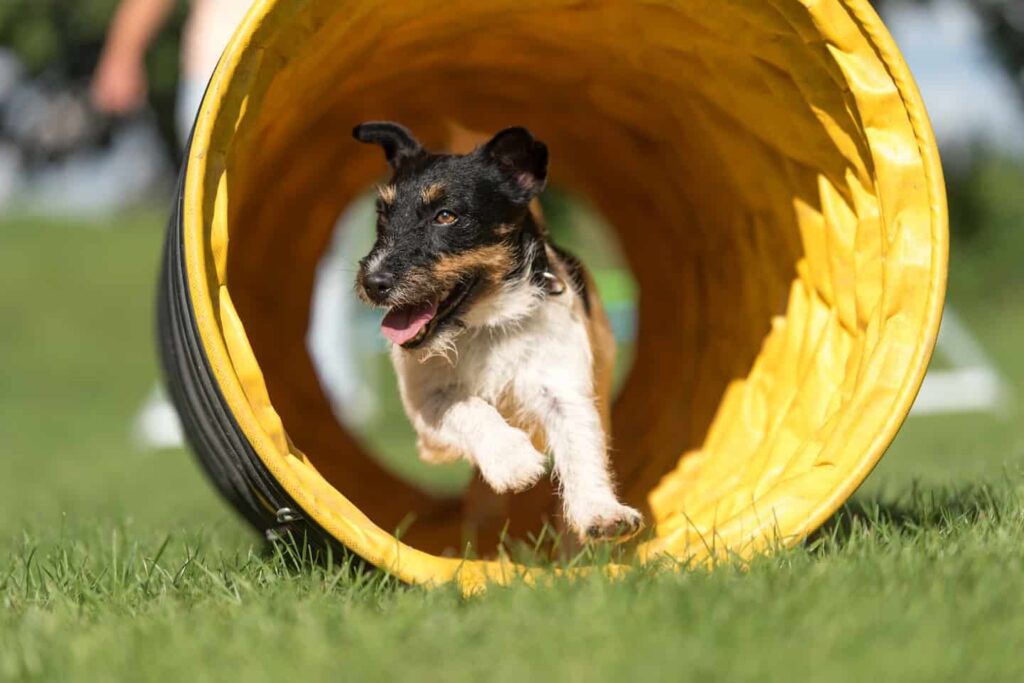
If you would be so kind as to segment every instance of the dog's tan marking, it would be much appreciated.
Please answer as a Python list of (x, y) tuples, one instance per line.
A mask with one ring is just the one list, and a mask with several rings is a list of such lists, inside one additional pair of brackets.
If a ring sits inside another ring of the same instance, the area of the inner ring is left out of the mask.
[(443, 183), (433, 183), (421, 189), (420, 195), (421, 199), (424, 204), (430, 204), (442, 198), (445, 192), (445, 187)]
[(397, 188), (393, 185), (378, 186), (378, 194), (381, 200), (384, 204), (389, 205), (395, 201), (397, 194)]
[(449, 284), (456, 282), (469, 272), (482, 272), (491, 282), (498, 282), (513, 266), (513, 255), (509, 246), (504, 243), (499, 243), (466, 251), (461, 253), (453, 254), (442, 257), (433, 267), (434, 276), (440, 281)]

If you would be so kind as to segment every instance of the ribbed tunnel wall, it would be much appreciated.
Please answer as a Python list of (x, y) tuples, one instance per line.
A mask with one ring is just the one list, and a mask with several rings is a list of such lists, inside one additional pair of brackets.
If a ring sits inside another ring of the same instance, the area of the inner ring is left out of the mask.
[[(444, 148), (451, 122), (482, 132), (525, 124), (552, 149), (552, 183), (587, 196), (615, 227), (641, 291), (635, 364), (614, 410), (614, 465), (625, 497), (656, 521), (655, 536), (640, 552), (686, 556), (756, 549), (800, 539), (833, 512), (876, 464), (908, 410), (929, 359), (941, 311), (946, 259), (945, 205), (936, 151), (919, 98), (891, 41), (866, 3), (856, 0), (732, 2), (590, 0), (465, 2), (263, 0), (251, 12), (216, 73), (197, 125), (184, 185), (181, 247), (196, 327), (214, 379), (240, 431), (268, 471), (311, 520), (366, 558), (414, 581), (435, 582), (455, 576), (460, 562), (435, 556), (464, 541), (459, 501), (438, 501), (390, 476), (335, 422), (304, 345), (315, 269), (340, 212), (384, 172), (379, 152), (350, 140), (351, 125), (369, 119), (395, 119), (411, 127), (429, 146)], [(520, 535), (536, 528), (553, 499), (543, 488), (513, 502), (511, 529)], [(412, 513), (416, 519), (399, 544), (389, 533)], [(473, 562), (462, 570), (475, 578), (498, 565)]]

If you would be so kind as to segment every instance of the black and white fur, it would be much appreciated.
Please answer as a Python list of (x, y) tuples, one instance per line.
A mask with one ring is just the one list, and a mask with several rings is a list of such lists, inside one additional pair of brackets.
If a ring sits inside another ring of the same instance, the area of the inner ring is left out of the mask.
[(642, 522), (640, 513), (617, 500), (609, 467), (607, 435), (614, 343), (604, 311), (585, 270), (574, 257), (552, 245), (533, 204), (547, 182), (548, 150), (524, 128), (507, 128), (467, 155), (437, 154), (426, 151), (406, 128), (391, 122), (368, 122), (354, 128), (355, 139), (381, 145), (393, 173), (390, 183), (379, 190), (377, 242), (360, 264), (356, 290), (366, 302), (389, 310), (384, 323), (396, 329), (391, 354), (406, 411), (417, 433), (420, 457), (427, 462), (471, 461), (494, 492), (521, 492), (545, 477), (549, 451), (562, 496), (565, 522), (581, 538), (613, 538), (637, 532)]

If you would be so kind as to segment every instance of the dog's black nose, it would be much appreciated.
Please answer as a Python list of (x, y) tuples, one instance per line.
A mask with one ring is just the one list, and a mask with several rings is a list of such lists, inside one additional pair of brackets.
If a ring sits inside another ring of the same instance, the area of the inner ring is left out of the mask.
[(383, 301), (395, 285), (395, 275), (389, 272), (376, 272), (367, 275), (364, 279), (364, 286), (371, 298), (377, 301)]

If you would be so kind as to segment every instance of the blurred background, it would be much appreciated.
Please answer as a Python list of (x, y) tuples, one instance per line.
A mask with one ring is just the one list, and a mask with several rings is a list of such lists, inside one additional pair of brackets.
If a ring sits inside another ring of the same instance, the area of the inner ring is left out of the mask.
[[(251, 543), (250, 535), (210, 490), (182, 446), (176, 419), (159, 390), (153, 339), (153, 304), (161, 244), (185, 139), (210, 70), (250, 0), (0, 0), (0, 459), (0, 547), (27, 526), (46, 526), (69, 515), (82, 522), (105, 520), (152, 529), (210, 521), (229, 542)], [(946, 171), (952, 234), (949, 303), (936, 358), (908, 424), (860, 495), (883, 496), (920, 484), (985, 481), (1024, 464), (1024, 431), (1019, 398), (1024, 390), (1024, 295), (1024, 3), (1007, 0), (888, 0), (876, 2), (917, 78), (937, 133)], [(374, 312), (361, 308), (351, 296), (350, 269), (372, 239), (373, 203), (363, 200), (340, 217), (335, 245), (322, 262), (308, 343), (339, 415), (405, 476), (440, 490), (460, 487), (468, 474), (465, 469), (421, 468), (413, 458), (410, 429), (402, 418)], [(622, 345), (621, 373), (628, 369), (635, 287), (609, 229), (582, 199), (551, 191), (544, 207), (558, 240), (575, 248), (595, 272)]]

